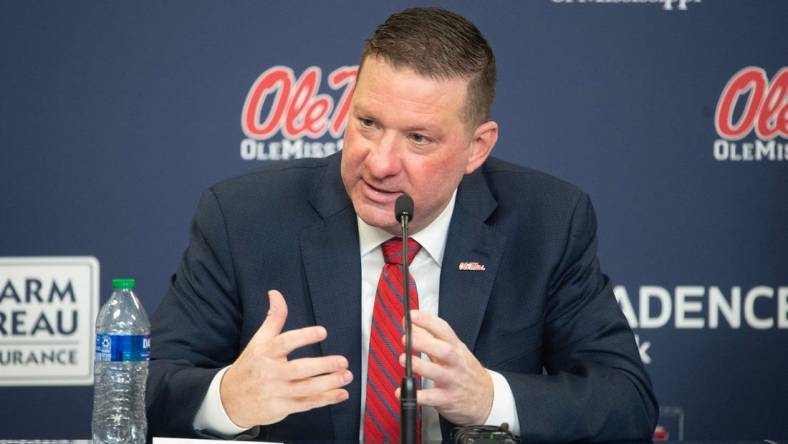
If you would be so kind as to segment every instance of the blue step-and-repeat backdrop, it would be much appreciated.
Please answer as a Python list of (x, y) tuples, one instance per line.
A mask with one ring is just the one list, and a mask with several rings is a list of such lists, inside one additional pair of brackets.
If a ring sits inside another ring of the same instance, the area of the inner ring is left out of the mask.
[[(356, 1), (5, 1), (0, 2), (0, 438), (89, 438), (92, 400), (92, 330), (97, 308), (109, 295), (111, 277), (137, 277), (138, 291), (149, 313), (156, 309), (185, 248), (190, 220), (201, 192), (216, 181), (265, 164), (292, 158), (325, 156), (340, 150), (349, 95), (363, 41), (389, 14), (412, 3)], [(788, 438), (788, 65), (788, 0), (495, 0), (442, 3), (474, 21), (496, 49), (500, 81), (493, 116), (502, 129), (495, 155), (563, 177), (589, 191), (598, 212), (602, 266), (616, 284), (616, 296), (635, 333), (662, 407), (660, 437), (695, 439)], [(287, 223), (273, 218), (259, 224)]]

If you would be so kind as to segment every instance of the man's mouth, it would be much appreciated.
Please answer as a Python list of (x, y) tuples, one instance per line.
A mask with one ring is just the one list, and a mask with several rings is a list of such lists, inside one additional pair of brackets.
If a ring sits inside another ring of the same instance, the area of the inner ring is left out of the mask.
[(402, 192), (398, 190), (389, 190), (382, 188), (377, 187), (362, 179), (364, 185), (363, 190), (365, 196), (369, 199), (376, 202), (381, 203), (389, 203), (395, 201), (396, 199)]

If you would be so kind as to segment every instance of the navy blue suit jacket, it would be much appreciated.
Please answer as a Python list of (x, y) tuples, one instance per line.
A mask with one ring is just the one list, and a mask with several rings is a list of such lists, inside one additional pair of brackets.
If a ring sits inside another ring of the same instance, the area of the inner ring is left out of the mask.
[[(479, 170), (465, 177), (459, 187), (441, 271), (439, 316), (446, 320), (483, 365), (504, 375), (514, 393), (523, 439), (531, 441), (596, 441), (649, 439), (656, 421), (657, 405), (632, 334), (615, 301), (609, 280), (601, 273), (596, 255), (596, 221), (588, 196), (574, 186), (544, 174), (491, 158)], [(281, 289), (290, 308), (285, 330), (318, 324), (326, 327), (329, 337), (320, 344), (297, 350), (289, 358), (338, 354), (346, 357), (355, 378), (348, 387), (350, 399), (340, 404), (290, 416), (279, 423), (253, 430), (257, 438), (277, 441), (314, 439), (357, 440), (360, 420), (361, 318), (361, 271), (356, 215), (340, 179), (340, 154), (324, 159), (307, 159), (270, 166), (215, 185), (202, 196), (191, 230), (190, 243), (167, 294), (152, 318), (152, 353), (147, 399), (150, 434), (158, 436), (200, 436), (191, 428), (194, 416), (216, 371), (234, 361), (263, 321), (268, 309), (267, 289)], [(486, 271), (460, 271), (459, 262), (479, 262)], [(450, 423), (442, 419), (444, 440), (448, 439)]]

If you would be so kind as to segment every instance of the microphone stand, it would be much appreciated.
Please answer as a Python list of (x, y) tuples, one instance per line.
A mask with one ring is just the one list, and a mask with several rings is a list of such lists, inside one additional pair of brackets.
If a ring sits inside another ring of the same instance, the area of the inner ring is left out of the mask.
[(403, 245), (402, 254), (403, 290), (405, 317), (404, 322), (405, 344), (405, 374), (402, 380), (400, 396), (401, 412), (400, 422), (401, 430), (401, 444), (417, 444), (417, 391), (416, 382), (412, 370), (412, 361), (411, 326), (409, 290), (408, 243), (408, 221), (412, 215), (405, 213), (400, 219), (402, 236), (401, 237)]

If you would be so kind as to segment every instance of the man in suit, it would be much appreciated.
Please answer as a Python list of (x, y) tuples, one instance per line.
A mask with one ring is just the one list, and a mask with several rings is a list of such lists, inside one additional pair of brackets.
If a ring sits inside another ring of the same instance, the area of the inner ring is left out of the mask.
[[(416, 202), (411, 229), (417, 244), (411, 268), (420, 307), (414, 313), (414, 370), (426, 383), (418, 393), (426, 438), (448, 440), (452, 426), (507, 423), (528, 441), (649, 440), (658, 408), (631, 332), (614, 299), (609, 280), (600, 271), (596, 255), (596, 224), (589, 198), (575, 187), (547, 175), (490, 158), (499, 129), (488, 117), (495, 89), (495, 60), (490, 46), (472, 23), (446, 10), (420, 7), (395, 14), (379, 27), (365, 48), (350, 109), (343, 151), (329, 158), (276, 164), (215, 185), (203, 195), (192, 226), (190, 244), (168, 293), (153, 318), (152, 358), (147, 398), (150, 432), (155, 435), (243, 437), (278, 441), (306, 439), (397, 441), (395, 391), (381, 386), (381, 378), (398, 381), (392, 362), (403, 359), (388, 340), (374, 339), (399, 326), (379, 324), (378, 312), (385, 279), (383, 247), (399, 230), (393, 203), (403, 192)], [(379, 360), (387, 347), (394, 355)]]

